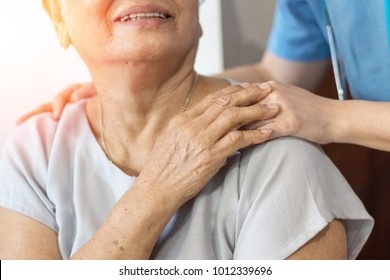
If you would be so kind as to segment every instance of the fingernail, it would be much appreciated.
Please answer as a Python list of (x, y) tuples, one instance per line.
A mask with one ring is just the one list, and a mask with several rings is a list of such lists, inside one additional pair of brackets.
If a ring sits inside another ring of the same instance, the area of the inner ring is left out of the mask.
[(262, 134), (268, 137), (269, 136), (271, 135), (272, 131), (271, 129), (260, 129), (262, 128), (259, 129)]
[(279, 108), (278, 107), (278, 105), (274, 103), (268, 103), (270, 104), (266, 104), (266, 107), (272, 110)]
[(268, 84), (270, 83), (264, 82), (266, 83), (263, 83), (259, 85), (260, 89), (264, 90), (268, 90), (272, 87)]

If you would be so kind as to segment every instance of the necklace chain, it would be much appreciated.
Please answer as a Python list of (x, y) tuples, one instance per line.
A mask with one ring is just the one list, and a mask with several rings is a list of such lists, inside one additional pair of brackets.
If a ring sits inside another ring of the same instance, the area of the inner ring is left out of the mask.
[(108, 160), (112, 163), (113, 163), (113, 161), (112, 157), (105, 140), (104, 127), (104, 118), (103, 107), (101, 103), (100, 104), (101, 121), (101, 125), (102, 141), (102, 147), (105, 154)]
[(181, 113), (183, 113), (187, 110), (189, 103), (191, 100), (195, 87), (196, 87), (199, 76), (196, 72), (195, 75), (192, 85), (183, 105), (182, 110), (181, 108)]
[[(100, 103), (101, 124), (102, 142), (102, 147), (105, 154), (108, 160), (112, 163), (114, 163), (114, 162), (105, 139), (104, 126), (104, 116), (102, 103)], [(191, 100), (196, 86), (199, 78), (199, 76), (196, 72), (193, 80), (192, 85), (189, 91), (182, 107), (181, 112), (182, 113), (186, 111)]]

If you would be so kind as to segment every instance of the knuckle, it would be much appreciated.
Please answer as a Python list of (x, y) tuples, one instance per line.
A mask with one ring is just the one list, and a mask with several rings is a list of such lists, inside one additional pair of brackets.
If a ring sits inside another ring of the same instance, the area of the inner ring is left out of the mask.
[(260, 90), (261, 89), (257, 86), (251, 86), (245, 89), (246, 94), (252, 95), (256, 95), (259, 94)]
[(225, 95), (229, 94), (242, 90), (242, 87), (238, 85), (232, 85), (230, 86), (229, 86), (225, 88), (220, 91), (219, 92), (220, 95)]
[(238, 88), (242, 88), (238, 86), (228, 86), (218, 91), (208, 95), (210, 101), (214, 101), (221, 97), (225, 96), (234, 92), (238, 91)]
[(255, 139), (256, 139), (255, 133), (252, 131), (247, 131), (247, 137), (246, 137), (248, 141), (247, 141), (246, 145), (249, 145), (257, 143)]
[(251, 111), (257, 115), (268, 115), (266, 114), (270, 111), (265, 109), (264, 105), (260, 104), (256, 104), (256, 105), (250, 107)]
[(180, 114), (176, 116), (169, 121), (168, 127), (173, 128), (181, 127), (185, 127), (184, 122), (185, 124), (185, 119), (184, 114)]
[(238, 118), (239, 116), (239, 108), (237, 107), (231, 107), (227, 109), (222, 113), (224, 114), (222, 114), (224, 118), (230, 120), (234, 120)]
[(297, 118), (293, 117), (288, 117), (284, 123), (284, 130), (289, 133), (294, 133), (298, 131), (299, 131), (301, 125)]
[(203, 102), (210, 103), (214, 102), (217, 97), (219, 96), (219, 92), (215, 92), (217, 93), (212, 93), (208, 95), (203, 99), (205, 101)]
[(274, 108), (274, 106), (272, 109), (266, 105), (262, 104), (259, 104), (255, 106), (254, 105), (253, 112), (257, 117), (257, 118), (262, 120), (274, 117), (279, 113), (279, 111), (278, 107)]
[(240, 131), (234, 131), (230, 133), (229, 132), (228, 137), (229, 141), (233, 144), (235, 144), (239, 142), (242, 142), (244, 140), (244, 136), (242, 132)]
[(204, 150), (201, 157), (201, 161), (204, 163), (209, 163), (213, 161), (215, 157), (212, 154), (207, 148), (206, 150)]
[(201, 102), (208, 106), (215, 104), (219, 97), (224, 96), (220, 94), (220, 91), (217, 92), (215, 92), (207, 95)]
[(205, 133), (203, 134), (207, 139), (211, 139), (218, 138), (225, 133), (224, 128), (217, 122), (212, 122), (208, 127), (208, 128), (201, 132)]
[(215, 104), (220, 107), (224, 107), (228, 105), (231, 101), (232, 99), (231, 95), (224, 95), (226, 96), (222, 96), (218, 97), (215, 101)]

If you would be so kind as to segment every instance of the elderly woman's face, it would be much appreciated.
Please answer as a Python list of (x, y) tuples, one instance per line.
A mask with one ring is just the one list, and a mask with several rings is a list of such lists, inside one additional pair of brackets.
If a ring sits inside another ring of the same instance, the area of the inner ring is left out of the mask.
[(72, 43), (85, 60), (107, 59), (111, 60), (126, 59), (137, 61), (158, 59), (158, 55), (165, 55), (173, 52), (186, 51), (196, 46), (201, 33), (198, 17), (198, 0), (59, 0), (62, 6), (61, 13), (68, 33)]

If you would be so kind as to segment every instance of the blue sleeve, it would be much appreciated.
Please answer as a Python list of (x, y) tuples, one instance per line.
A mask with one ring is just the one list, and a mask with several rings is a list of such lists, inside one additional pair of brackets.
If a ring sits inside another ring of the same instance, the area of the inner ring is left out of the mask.
[[(317, 0), (315, 2), (306, 0), (279, 0), (277, 4), (275, 14), (273, 26), (269, 37), (267, 49), (272, 53), (278, 56), (289, 60), (300, 61), (314, 61), (328, 58), (330, 55), (328, 44), (324, 33), (325, 24), (321, 1)], [(322, 27), (322, 21), (324, 26)]]

